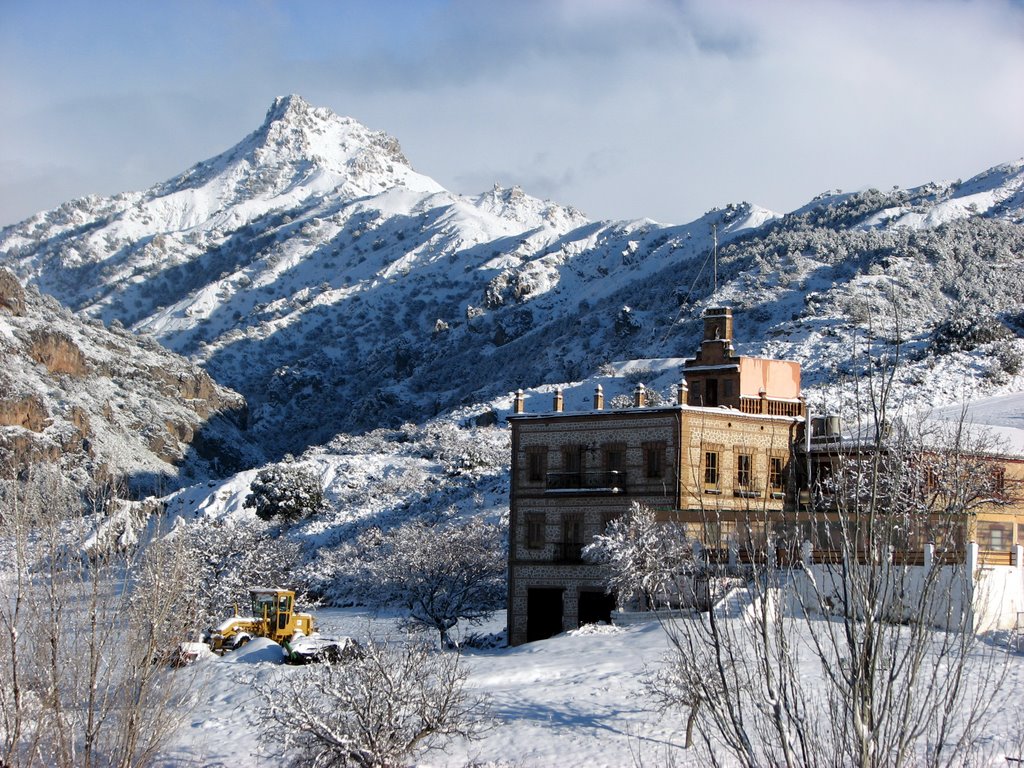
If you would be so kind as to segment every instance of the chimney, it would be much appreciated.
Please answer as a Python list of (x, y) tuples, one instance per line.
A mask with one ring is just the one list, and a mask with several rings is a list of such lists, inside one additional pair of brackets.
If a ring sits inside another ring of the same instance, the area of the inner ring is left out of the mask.
[(733, 333), (733, 322), (731, 308), (727, 307), (719, 307), (706, 310), (704, 316), (704, 342), (720, 340), (731, 344)]
[(594, 397), (594, 409), (599, 411), (604, 409), (604, 399), (603, 388), (599, 383), (596, 387)]
[(524, 399), (524, 393), (521, 388), (514, 393), (513, 408), (513, 413), (517, 414), (521, 414), (525, 412)]
[(634, 391), (634, 407), (639, 408), (645, 407), (646, 403), (646, 389), (643, 383), (639, 383)]
[(677, 386), (676, 395), (677, 393), (676, 401), (677, 405), (686, 405), (688, 398), (688, 387), (684, 378)]
[(559, 414), (563, 411), (564, 402), (563, 391), (561, 388), (555, 390), (553, 401), (553, 410)]

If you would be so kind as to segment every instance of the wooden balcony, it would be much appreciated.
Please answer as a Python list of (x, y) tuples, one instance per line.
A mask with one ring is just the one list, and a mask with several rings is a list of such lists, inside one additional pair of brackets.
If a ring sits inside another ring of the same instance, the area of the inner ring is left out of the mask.
[(766, 397), (754, 397), (740, 396), (739, 401), (739, 409), (742, 413), (753, 414), (765, 414), (775, 416), (799, 417), (804, 415), (804, 407), (802, 402), (790, 400), (779, 400)]

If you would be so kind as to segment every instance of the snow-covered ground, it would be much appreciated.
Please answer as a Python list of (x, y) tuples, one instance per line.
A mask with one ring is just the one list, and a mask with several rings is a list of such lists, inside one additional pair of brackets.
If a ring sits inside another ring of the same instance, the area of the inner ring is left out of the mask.
[[(464, 659), (470, 671), (469, 688), (487, 701), (498, 724), (476, 741), (451, 743), (444, 753), (436, 752), (422, 756), (416, 765), (441, 767), (475, 765), (538, 767), (572, 765), (594, 768), (668, 764), (670, 757), (680, 766), (701, 765), (694, 752), (683, 750), (685, 713), (660, 714), (645, 696), (642, 681), (645, 670), (659, 662), (668, 648), (665, 633), (657, 622), (625, 627), (591, 627), (515, 648), (465, 651)], [(261, 764), (266, 736), (258, 725), (259, 702), (253, 691), (253, 680), (272, 681), (275, 675), (302, 675), (302, 668), (280, 665), (276, 649), (265, 641), (254, 641), (239, 653), (201, 663), (193, 708), (161, 766)], [(1008, 651), (1007, 673), (993, 701), (984, 729), (984, 765), (1005, 766), (1005, 756), (1020, 757), (1019, 739), (1024, 732), (1018, 717), (1024, 702), (1024, 654)], [(322, 610), (317, 613), (324, 633), (362, 637), (399, 633), (394, 617), (376, 617), (362, 610)], [(977, 649), (978, 658), (1002, 657), (1005, 648), (989, 637)], [(482, 631), (501, 631), (505, 616), (499, 613)], [(801, 659), (808, 675), (819, 674), (809, 653)]]
[(964, 406), (952, 406), (936, 410), (928, 414), (933, 418), (946, 421), (957, 421), (962, 417), (967, 424), (981, 426), (997, 441), (999, 450), (1024, 457), (1024, 392), (1020, 392), (974, 400)]

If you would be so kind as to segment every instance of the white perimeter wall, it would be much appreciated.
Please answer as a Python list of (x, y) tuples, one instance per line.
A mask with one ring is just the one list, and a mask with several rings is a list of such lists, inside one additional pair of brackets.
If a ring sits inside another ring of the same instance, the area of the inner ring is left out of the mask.
[[(1016, 548), (1013, 566), (979, 565), (978, 546), (972, 542), (968, 547), (966, 563), (958, 565), (888, 566), (879, 576), (883, 581), (888, 618), (894, 621), (912, 621), (921, 613), (927, 622), (939, 628), (958, 626), (965, 616), (977, 632), (1016, 628), (1018, 612), (1024, 612), (1024, 571), (1020, 547)], [(789, 611), (820, 612), (822, 606), (829, 613), (832, 605), (840, 606), (844, 573), (840, 565), (816, 564), (804, 569), (794, 569), (789, 592)], [(863, 578), (865, 566), (853, 566), (848, 578)], [(925, 589), (929, 594), (922, 608), (919, 598)], [(811, 552), (805, 547), (808, 560)]]

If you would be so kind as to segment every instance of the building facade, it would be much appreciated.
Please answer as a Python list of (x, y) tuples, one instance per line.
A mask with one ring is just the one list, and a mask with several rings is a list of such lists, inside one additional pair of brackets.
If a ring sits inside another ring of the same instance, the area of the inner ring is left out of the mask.
[(697, 359), (687, 362), (674, 405), (649, 407), (642, 384), (634, 393), (633, 408), (605, 410), (601, 388), (595, 392), (592, 410), (569, 413), (563, 411), (561, 392), (554, 395), (551, 411), (526, 414), (521, 394), (509, 419), (512, 435), (508, 618), (511, 645), (544, 638), (589, 622), (609, 619), (615, 599), (606, 593), (604, 569), (583, 561), (581, 549), (636, 501), (686, 525), (709, 551), (723, 550), (738, 537), (756, 540), (766, 535), (764, 523), (752, 522), (752, 508), (759, 518), (782, 511), (792, 493), (793, 453), (804, 419), (804, 405), (799, 395), (798, 363), (736, 356), (732, 347), (732, 312), (725, 308), (708, 310), (704, 338)]
[[(674, 404), (650, 407), (642, 384), (634, 391), (632, 408), (606, 410), (600, 386), (595, 392), (591, 410), (564, 412), (562, 392), (555, 392), (550, 410), (527, 414), (522, 393), (517, 393), (510, 422), (512, 446), (509, 547), (508, 628), (510, 645), (546, 638), (582, 624), (610, 619), (616, 598), (606, 593), (606, 573), (601, 566), (585, 562), (581, 550), (636, 501), (656, 511), (659, 519), (679, 522), (708, 559), (741, 563), (760, 557), (794, 561), (807, 546), (824, 558), (833, 556), (829, 541), (834, 529), (824, 517), (808, 513), (808, 489), (844, 452), (857, 449), (837, 438), (839, 427), (832, 419), (814, 419), (812, 434), (805, 433), (806, 409), (800, 394), (799, 363), (735, 355), (733, 348), (733, 318), (729, 308), (714, 308), (705, 313), (704, 337), (695, 359), (686, 361)], [(993, 498), (980, 500), (963, 524), (963, 539), (979, 542), (983, 561), (1010, 564), (1024, 541), (1024, 457), (985, 457), (980, 465), (1000, 478)]]

